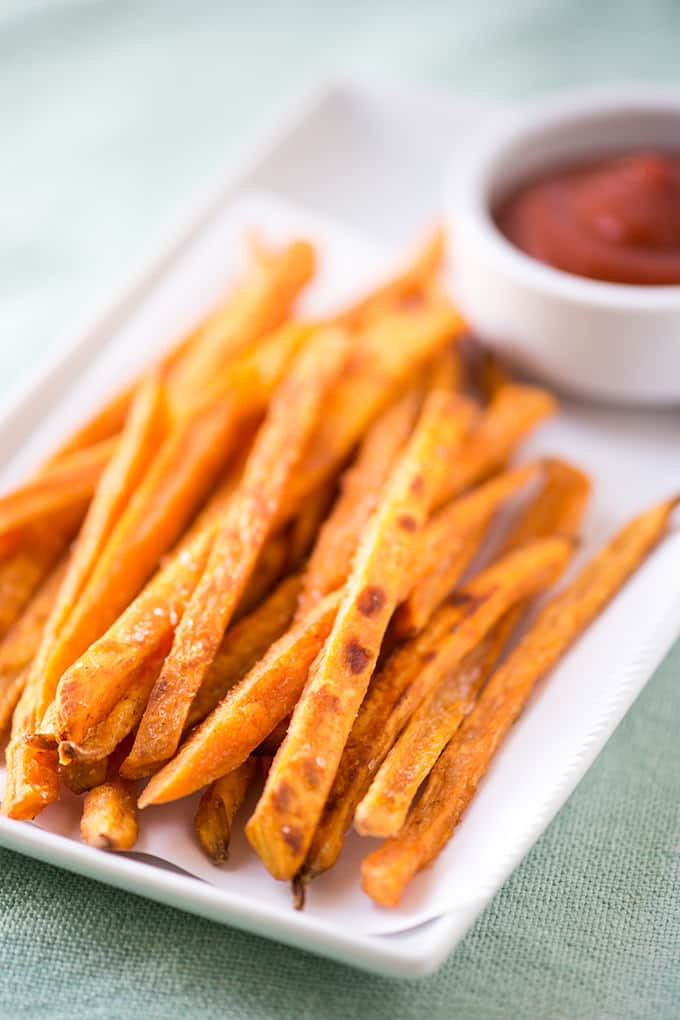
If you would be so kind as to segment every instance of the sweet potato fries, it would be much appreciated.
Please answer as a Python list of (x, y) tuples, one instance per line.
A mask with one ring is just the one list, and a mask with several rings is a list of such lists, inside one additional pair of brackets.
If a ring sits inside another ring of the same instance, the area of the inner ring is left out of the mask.
[(186, 824), (211, 862), (225, 862), (238, 813), (257, 800), (244, 833), (272, 876), (291, 883), (299, 907), (310, 884), (337, 861), (349, 831), (388, 840), (362, 862), (362, 886), (377, 905), (393, 908), (416, 873), (436, 857), (453, 834), (504, 737), (541, 679), (615, 594), (667, 530), (675, 502), (669, 499), (634, 519), (571, 580), (561, 580), (580, 541), (591, 482), (579, 468), (557, 457), (514, 462), (524, 439), (558, 407), (546, 389), (514, 381), (488, 356), (475, 377), (460, 341), (465, 325), (438, 282), (444, 239), (437, 231), (404, 268), (351, 306), (314, 323), (293, 315), (296, 299), (315, 271), (315, 249), (302, 239), (273, 250), (254, 240), (248, 269), (212, 311), (155, 364), (147, 366), (55, 450), (24, 484), (0, 497), (0, 731), (8, 735), (3, 814), (31, 820), (66, 788), (82, 796), (81, 838), (95, 849), (130, 851), (150, 814), (142, 809), (203, 792)]

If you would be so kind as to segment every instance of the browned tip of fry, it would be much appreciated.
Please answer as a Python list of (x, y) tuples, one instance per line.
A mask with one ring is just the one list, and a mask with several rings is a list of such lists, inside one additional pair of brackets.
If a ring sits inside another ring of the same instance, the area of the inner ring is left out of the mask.
[(228, 859), (232, 825), (234, 818), (244, 799), (250, 784), (259, 772), (259, 764), (255, 759), (249, 758), (238, 768), (214, 782), (203, 794), (200, 800), (194, 820), (194, 826), (199, 843), (206, 854), (215, 864), (222, 864)]
[(86, 840), (91, 847), (107, 851), (116, 850), (109, 835), (105, 833), (94, 833)]
[(84, 798), (80, 829), (83, 840), (89, 845), (99, 849), (110, 851), (124, 851), (132, 849), (136, 842), (139, 831), (135, 801), (135, 788), (133, 784), (114, 776), (113, 778), (96, 786), (87, 792)]
[(7, 779), (4, 797), (2, 803), (2, 815), (18, 820), (31, 820), (46, 807), (58, 799), (59, 789), (56, 754), (52, 751), (37, 751), (31, 747), (21, 738), (11, 740), (6, 750)]
[(291, 890), (293, 906), (296, 911), (301, 911), (304, 909), (306, 897), (306, 890), (311, 880), (311, 876), (306, 875), (304, 871), (300, 871), (291, 881)]
[(401, 900), (403, 890), (413, 874), (404, 875), (398, 867), (402, 860), (398, 858), (394, 861), (390, 861), (390, 847), (392, 841), (388, 841), (383, 846), (363, 860), (361, 866), (361, 884), (364, 891), (377, 905), (387, 908), (394, 908), (398, 906)]

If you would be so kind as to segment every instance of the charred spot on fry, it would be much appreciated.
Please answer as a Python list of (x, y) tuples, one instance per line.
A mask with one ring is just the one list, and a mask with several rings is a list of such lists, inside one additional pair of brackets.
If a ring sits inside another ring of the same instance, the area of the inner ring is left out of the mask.
[(349, 640), (345, 646), (344, 658), (352, 674), (358, 674), (364, 671), (370, 660), (370, 652), (366, 649), (356, 640)]
[(397, 522), (399, 527), (403, 530), (409, 532), (414, 532), (417, 530), (418, 524), (416, 520), (413, 516), (407, 514), (399, 515)]
[(378, 612), (384, 607), (386, 600), (386, 595), (384, 589), (376, 585), (372, 585), (363, 589), (357, 600), (357, 606), (360, 612), (366, 616), (371, 616)]

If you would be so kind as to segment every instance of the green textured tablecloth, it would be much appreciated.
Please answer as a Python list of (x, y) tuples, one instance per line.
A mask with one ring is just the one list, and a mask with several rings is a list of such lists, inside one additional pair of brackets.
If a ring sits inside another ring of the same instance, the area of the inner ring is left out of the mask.
[[(282, 92), (332, 70), (395, 74), (479, 94), (507, 97), (578, 82), (679, 77), (680, 5), (673, 3), (504, 2), (446, 3), (212, 3), (200, 2), (32, 4), (26, 0), (0, 1), (0, 389), (14, 380), (80, 312), (120, 276), (130, 255), (146, 244), (180, 200), (205, 183), (252, 121)], [(0, 851), (0, 1013), (1, 1017), (139, 1018), (391, 1018), (680, 1018), (680, 646), (676, 646), (560, 815), (439, 974), (413, 983), (378, 979), (221, 927)]]

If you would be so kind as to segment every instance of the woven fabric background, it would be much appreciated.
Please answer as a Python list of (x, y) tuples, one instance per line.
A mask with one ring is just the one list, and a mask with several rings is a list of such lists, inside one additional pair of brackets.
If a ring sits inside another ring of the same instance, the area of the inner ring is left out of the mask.
[[(279, 3), (158, 2), (52, 3), (0, 0), (0, 393), (50, 347), (53, 337), (114, 284), (132, 253), (148, 242), (178, 203), (207, 181), (245, 132), (280, 92), (334, 70), (386, 73), (447, 85), (462, 92), (505, 98), (570, 84), (612, 80), (677, 78), (680, 6), (668, 0), (645, 3), (523, 0), (463, 2)], [(438, 975), (414, 982), (380, 979), (175, 911), (0, 850), (0, 1018), (203, 1018), (326, 1020), (547, 1018), (625, 1020), (675, 1020), (680, 1014), (680, 644), (664, 663), (559, 816)]]

